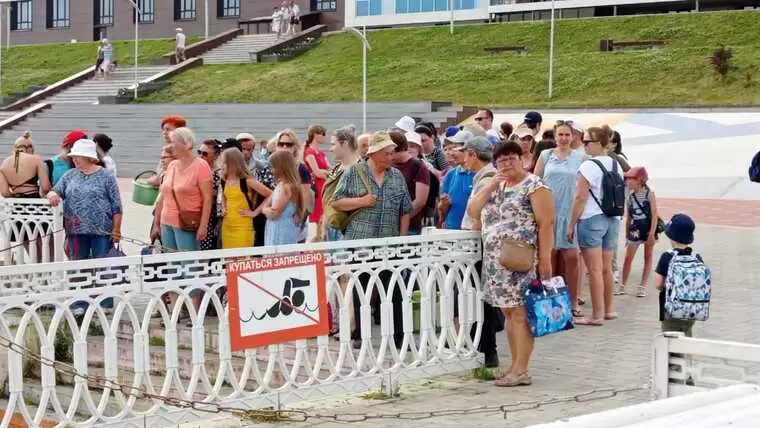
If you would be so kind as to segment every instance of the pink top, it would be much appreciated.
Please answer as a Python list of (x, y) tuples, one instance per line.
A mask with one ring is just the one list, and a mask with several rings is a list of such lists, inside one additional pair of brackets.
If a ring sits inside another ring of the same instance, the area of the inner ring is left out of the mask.
[(180, 227), (177, 199), (183, 211), (192, 211), (197, 212), (201, 211), (203, 200), (199, 183), (212, 181), (212, 172), (207, 162), (199, 158), (195, 158), (189, 166), (183, 169), (179, 165), (179, 161), (173, 161), (168, 165), (164, 180), (160, 188), (163, 199), (160, 224), (175, 227)]
[[(317, 177), (308, 162), (304, 161), (309, 170), (312, 174), (316, 190), (314, 205), (314, 210), (309, 217), (309, 221), (315, 223), (319, 221), (323, 213), (323, 202), (321, 197), (323, 188), (326, 181), (327, 180)], [(306, 160), (309, 155), (313, 155), (319, 168), (325, 170), (329, 169), (329, 164), (324, 153), (320, 150), (318, 150), (310, 146), (307, 146), (304, 151), (304, 160)]]

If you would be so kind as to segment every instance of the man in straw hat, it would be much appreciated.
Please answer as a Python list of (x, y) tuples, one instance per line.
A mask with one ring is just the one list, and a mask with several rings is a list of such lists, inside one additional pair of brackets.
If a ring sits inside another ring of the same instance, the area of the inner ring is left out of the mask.
[[(375, 132), (369, 139), (367, 154), (367, 161), (350, 166), (342, 175), (330, 202), (333, 209), (351, 213), (345, 231), (344, 239), (349, 240), (356, 239), (383, 238), (407, 235), (409, 226), (412, 204), (405, 180), (400, 171), (392, 167), (393, 156), (396, 146), (387, 132)], [(394, 340), (397, 347), (401, 346), (404, 338), (401, 294), (399, 288), (394, 288), (392, 299), (393, 304)], [(353, 302), (354, 316), (357, 328), (351, 333), (354, 347), (361, 347), (361, 303), (355, 290)], [(379, 273), (380, 280), (387, 289), (392, 272), (386, 270)], [(359, 277), (365, 291), (370, 279), (370, 275), (364, 274)]]

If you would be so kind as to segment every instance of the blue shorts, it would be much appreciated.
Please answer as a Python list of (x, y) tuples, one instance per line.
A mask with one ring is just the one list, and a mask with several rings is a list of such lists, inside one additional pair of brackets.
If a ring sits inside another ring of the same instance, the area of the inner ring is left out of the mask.
[(613, 251), (617, 248), (617, 244), (620, 226), (620, 220), (614, 217), (608, 217), (603, 214), (599, 214), (589, 218), (580, 220), (577, 226), (577, 233), (579, 246), (583, 249), (594, 248), (601, 248), (606, 251)]

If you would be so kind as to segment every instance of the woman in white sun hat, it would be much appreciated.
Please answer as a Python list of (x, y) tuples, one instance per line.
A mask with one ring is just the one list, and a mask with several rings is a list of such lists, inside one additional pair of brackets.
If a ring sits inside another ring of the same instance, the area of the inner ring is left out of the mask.
[(76, 260), (105, 257), (114, 244), (121, 239), (122, 205), (117, 180), (111, 172), (100, 166), (95, 141), (82, 139), (75, 143), (69, 154), (76, 168), (67, 171), (47, 196), (52, 206), (57, 206), (63, 200), (64, 224), (70, 248), (70, 258)]

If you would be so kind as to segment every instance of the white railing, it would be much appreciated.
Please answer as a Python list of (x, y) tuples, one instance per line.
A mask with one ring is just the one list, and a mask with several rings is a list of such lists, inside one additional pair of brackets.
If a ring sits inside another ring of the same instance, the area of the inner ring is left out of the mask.
[(652, 370), (653, 398), (659, 399), (743, 383), (760, 385), (760, 345), (745, 343), (684, 337), (683, 333), (667, 332), (656, 336), (653, 347)]
[[(44, 263), (65, 260), (64, 249), (65, 235), (63, 229), (63, 216), (61, 206), (51, 207), (46, 199), (0, 198), (0, 264), (6, 265), (19, 264)], [(28, 244), (23, 244), (26, 239)]]
[[(79, 372), (129, 384), (159, 395), (200, 400), (248, 409), (277, 407), (294, 402), (385, 387), (392, 390), (399, 382), (477, 367), (481, 362), (477, 348), (482, 317), (480, 281), (474, 265), (480, 260), (481, 242), (478, 232), (445, 232), (423, 236), (203, 252), (178, 253), (6, 267), (0, 268), (0, 335), (40, 352), (46, 358), (72, 362)], [(226, 285), (225, 262), (267, 255), (296, 254), (316, 250), (325, 256), (326, 293), (339, 320), (338, 341), (325, 336), (235, 352), (230, 349), (230, 324), (217, 292)], [(7, 427), (14, 412), (32, 426), (47, 418), (63, 426), (106, 425), (159, 427), (210, 417), (201, 411), (170, 407), (158, 400), (137, 399), (107, 388), (98, 390), (82, 378), (71, 379), (44, 365), (40, 368), (17, 353), (0, 351), (0, 377), (8, 376), (5, 416), (0, 427)], [(361, 347), (352, 347), (350, 304), (361, 273), (372, 275), (366, 291), (361, 293)], [(402, 295), (404, 344), (397, 351), (393, 341), (393, 287), (398, 287)], [(373, 326), (370, 302), (375, 291), (379, 296), (380, 326)], [(71, 304), (82, 299), (90, 304), (81, 321), (75, 317)], [(176, 292), (177, 304), (168, 310), (162, 302), (162, 295)], [(391, 271), (390, 289), (386, 291), (380, 283), (380, 271)], [(190, 327), (180, 320), (181, 308), (189, 310)], [(200, 292), (198, 310), (191, 304), (191, 292)], [(113, 310), (105, 310), (98, 304), (113, 297)], [(421, 293), (420, 304), (411, 303), (414, 289)], [(208, 314), (212, 308), (226, 315), (216, 318)], [(458, 320), (454, 318), (455, 299), (458, 306)]]

